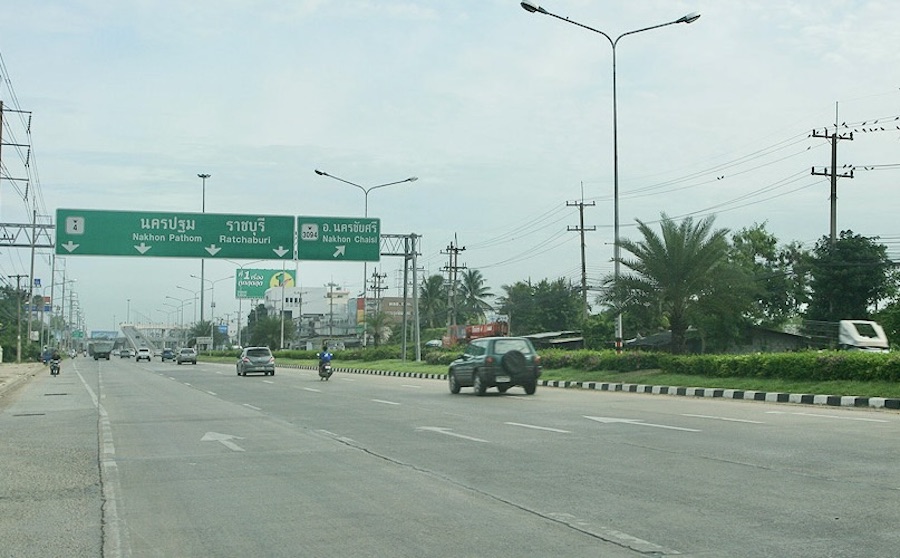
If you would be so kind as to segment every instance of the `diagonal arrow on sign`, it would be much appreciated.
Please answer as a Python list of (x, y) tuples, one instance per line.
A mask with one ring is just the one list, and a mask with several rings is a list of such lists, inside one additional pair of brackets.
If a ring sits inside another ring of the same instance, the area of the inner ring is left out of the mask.
[(245, 450), (230, 440), (235, 439), (243, 439), (242, 437), (212, 432), (208, 432), (201, 438), (201, 442), (213, 441), (221, 443), (233, 451), (238, 451), (243, 452)]
[(345, 255), (346, 247), (345, 245), (339, 245), (341, 246), (336, 246), (336, 249), (332, 256), (333, 257), (335, 258), (339, 256), (343, 256)]

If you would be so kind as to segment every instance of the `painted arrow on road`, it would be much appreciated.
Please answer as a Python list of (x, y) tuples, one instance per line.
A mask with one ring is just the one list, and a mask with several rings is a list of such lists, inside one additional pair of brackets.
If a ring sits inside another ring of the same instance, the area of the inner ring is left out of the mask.
[(243, 439), (242, 437), (212, 432), (208, 432), (202, 437), (201, 442), (205, 442), (212, 441), (221, 443), (233, 451), (238, 451), (243, 452), (245, 450), (230, 440), (237, 439)]
[(630, 419), (607, 417), (585, 416), (583, 418), (606, 424), (620, 423), (651, 427), (674, 430), (689, 432), (701, 432), (700, 430), (659, 424), (647, 423), (639, 419)]

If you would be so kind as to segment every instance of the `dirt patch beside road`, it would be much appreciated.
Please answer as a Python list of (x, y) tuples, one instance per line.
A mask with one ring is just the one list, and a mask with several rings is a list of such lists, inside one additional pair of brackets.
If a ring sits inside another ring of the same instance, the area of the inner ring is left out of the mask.
[(0, 409), (11, 401), (18, 389), (26, 384), (37, 375), (41, 373), (49, 373), (47, 367), (41, 363), (37, 362), (31, 362), (27, 363), (4, 363), (0, 364)]

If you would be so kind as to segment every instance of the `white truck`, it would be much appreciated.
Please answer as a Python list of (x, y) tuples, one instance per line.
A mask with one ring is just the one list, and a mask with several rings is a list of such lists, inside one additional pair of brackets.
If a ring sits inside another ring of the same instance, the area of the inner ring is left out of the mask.
[(876, 322), (869, 320), (841, 320), (837, 322), (803, 321), (803, 332), (809, 339), (812, 346), (818, 348), (830, 348), (834, 349), (885, 352), (889, 352), (889, 343), (883, 328)]

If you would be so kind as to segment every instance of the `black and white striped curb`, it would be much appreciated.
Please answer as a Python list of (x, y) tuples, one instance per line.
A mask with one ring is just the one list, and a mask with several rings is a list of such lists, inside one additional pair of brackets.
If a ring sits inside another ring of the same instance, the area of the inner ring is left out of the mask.
[[(540, 380), (539, 385), (546, 387), (571, 388), (617, 392), (696, 397), (716, 398), (811, 405), (882, 408), (896, 410), (900, 410), (900, 398), (802, 394), (715, 388), (664, 386), (618, 383), (572, 381), (554, 380)], [(348, 373), (428, 379), (446, 380), (446, 374), (389, 371), (360, 368), (343, 368), (333, 370)], [(315, 370), (315, 366), (287, 365), (286, 367)]]

